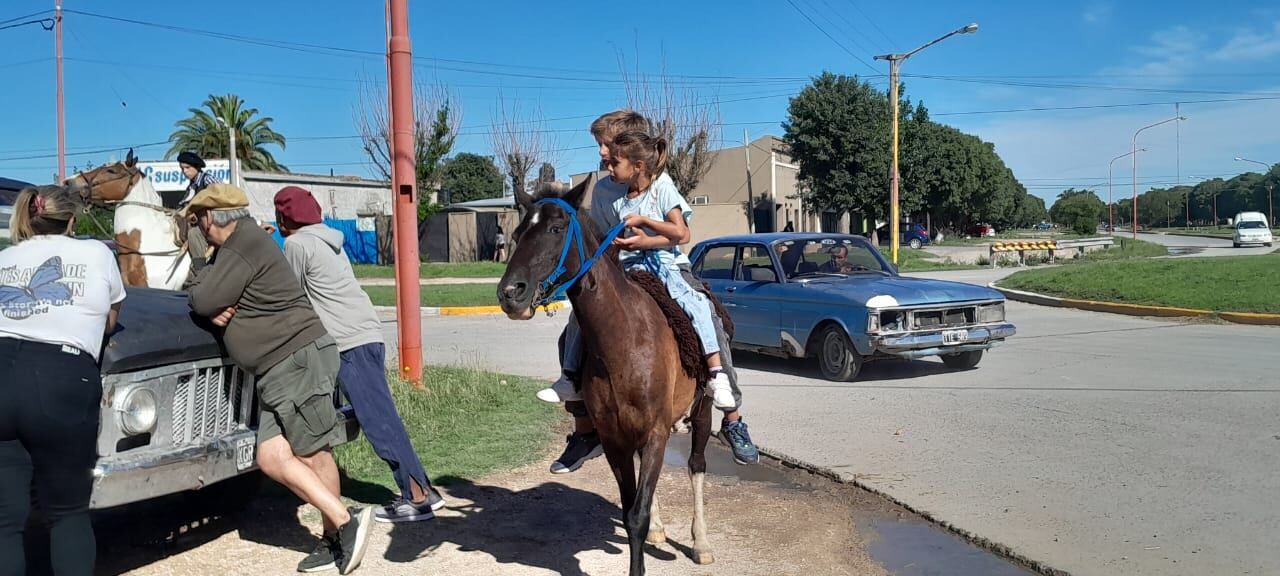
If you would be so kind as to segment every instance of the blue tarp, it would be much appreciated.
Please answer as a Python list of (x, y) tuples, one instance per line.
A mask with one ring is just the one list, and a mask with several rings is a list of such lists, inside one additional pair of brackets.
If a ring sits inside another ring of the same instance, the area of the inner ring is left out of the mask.
[[(376, 231), (359, 231), (357, 225), (357, 221), (353, 219), (347, 220), (325, 219), (324, 224), (343, 233), (344, 237), (343, 248), (351, 262), (362, 264), (378, 264), (377, 241)], [(277, 231), (272, 237), (283, 250), (284, 239)], [(270, 224), (276, 225), (275, 221)]]

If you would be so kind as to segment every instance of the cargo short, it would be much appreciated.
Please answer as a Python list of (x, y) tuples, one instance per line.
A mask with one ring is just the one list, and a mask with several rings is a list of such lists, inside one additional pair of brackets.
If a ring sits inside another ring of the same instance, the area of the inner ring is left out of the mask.
[(334, 394), (340, 363), (338, 347), (331, 336), (325, 335), (295, 352), (269, 369), (256, 380), (256, 389), (260, 408), (257, 436), (257, 444), (283, 434), (295, 455), (307, 456), (335, 445), (338, 440), (337, 419)]

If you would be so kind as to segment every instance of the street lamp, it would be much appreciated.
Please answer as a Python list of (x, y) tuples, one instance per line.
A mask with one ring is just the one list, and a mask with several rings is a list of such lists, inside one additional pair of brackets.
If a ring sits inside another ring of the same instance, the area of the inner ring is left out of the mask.
[[(1276, 224), (1274, 217), (1274, 207), (1272, 199), (1274, 185), (1273, 181), (1269, 180), (1267, 185), (1268, 195), (1268, 216), (1269, 222), (1268, 226), (1275, 226)], [(1240, 157), (1235, 157), (1235, 161), (1241, 161), (1254, 163), (1265, 167), (1268, 171), (1264, 173), (1264, 177), (1268, 176), (1272, 168), (1272, 166), (1260, 161), (1252, 160)]]
[(1116, 161), (1134, 154), (1137, 152), (1143, 152), (1147, 151), (1144, 147), (1135, 151), (1123, 154), (1112, 159), (1109, 165), (1108, 186), (1108, 194), (1109, 232), (1114, 237), (1114, 208), (1112, 198), (1112, 169)]
[(1131, 154), (1133, 155), (1132, 170), (1132, 229), (1133, 239), (1137, 241), (1137, 230), (1138, 226), (1137, 217), (1137, 208), (1138, 204), (1136, 174), (1137, 148), (1136, 143), (1138, 135), (1143, 131), (1169, 122), (1187, 120), (1182, 116), (1176, 116), (1138, 129), (1133, 136)]
[(899, 238), (899, 93), (898, 83), (900, 64), (917, 53), (954, 35), (974, 33), (979, 29), (977, 23), (973, 23), (948, 33), (909, 52), (874, 56), (874, 60), (887, 60), (890, 64), (890, 97), (892, 112), (892, 152), (890, 218), (891, 258), (894, 264), (898, 264)]

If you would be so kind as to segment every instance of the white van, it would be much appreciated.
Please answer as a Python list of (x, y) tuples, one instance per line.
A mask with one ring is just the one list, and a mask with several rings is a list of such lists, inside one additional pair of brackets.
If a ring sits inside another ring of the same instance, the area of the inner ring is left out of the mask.
[(1270, 248), (1273, 243), (1273, 237), (1266, 216), (1260, 212), (1241, 212), (1234, 217), (1233, 234), (1233, 247), (1240, 247), (1246, 244), (1262, 244)]

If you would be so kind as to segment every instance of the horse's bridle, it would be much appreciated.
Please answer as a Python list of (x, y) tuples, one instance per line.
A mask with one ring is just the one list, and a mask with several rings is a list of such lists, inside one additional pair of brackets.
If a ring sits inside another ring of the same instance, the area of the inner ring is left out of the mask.
[[(93, 179), (82, 174), (81, 175), (85, 182), (81, 195), (86, 204), (93, 204), (92, 191), (95, 185), (99, 186), (126, 179), (128, 180), (126, 190), (130, 189), (145, 177), (143, 171), (133, 167), (126, 167), (127, 173), (123, 176), (116, 177), (95, 183)], [(172, 214), (176, 212), (163, 206), (142, 202), (122, 200), (114, 201), (101, 200), (97, 203), (104, 206), (136, 206), (148, 208), (166, 214)]]
[[(621, 221), (608, 231), (595, 252), (588, 259), (583, 240), (583, 232), (576, 209), (560, 198), (544, 198), (535, 202), (534, 206), (549, 204), (557, 206), (566, 212), (569, 218), (568, 234), (565, 240), (556, 269), (539, 284), (539, 295), (534, 301), (533, 308), (546, 307), (552, 303), (563, 299), (567, 291), (591, 269), (625, 227), (625, 221)], [(575, 245), (581, 262), (577, 273), (567, 280), (557, 284), (557, 280), (568, 272), (565, 266), (570, 251)]]

